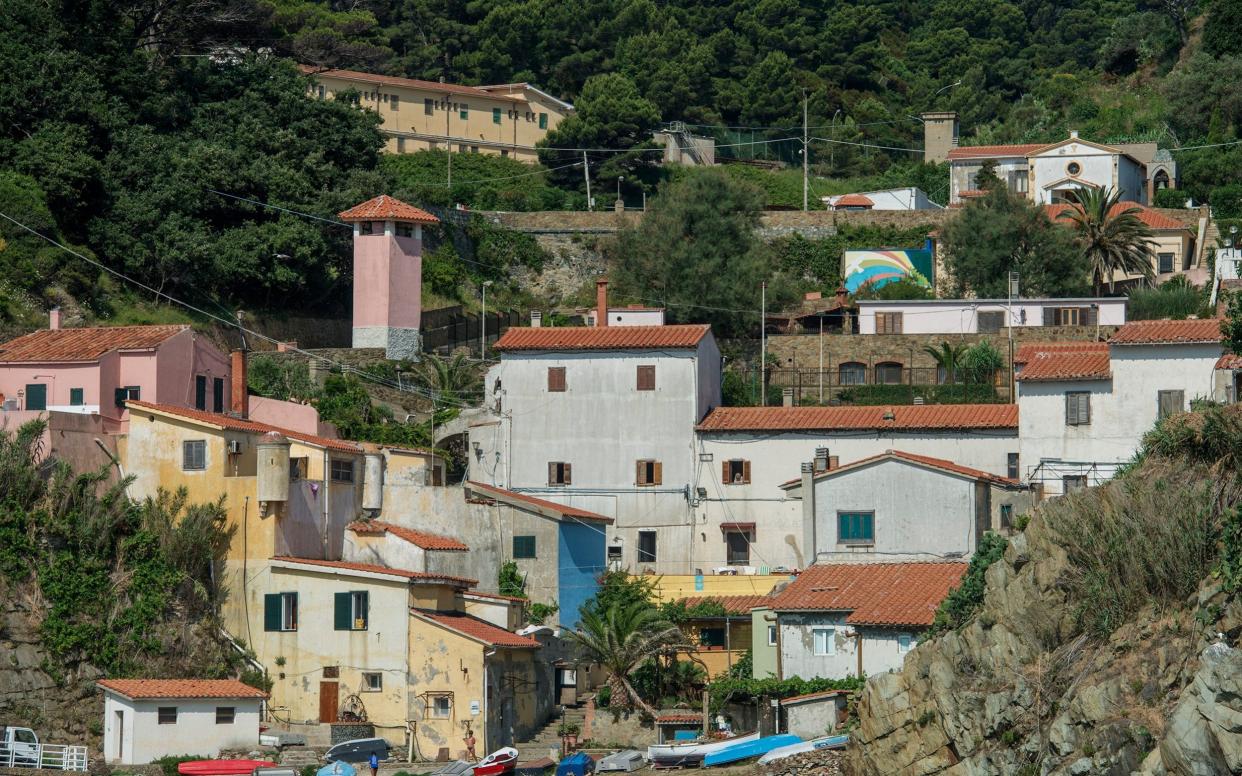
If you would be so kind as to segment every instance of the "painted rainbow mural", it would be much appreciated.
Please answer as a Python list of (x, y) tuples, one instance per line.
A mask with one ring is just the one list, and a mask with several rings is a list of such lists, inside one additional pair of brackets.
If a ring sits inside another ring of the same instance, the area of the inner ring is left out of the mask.
[(933, 261), (930, 241), (924, 247), (915, 249), (865, 249), (844, 251), (842, 273), (846, 289), (851, 293), (856, 293), (865, 283), (877, 288), (895, 280), (906, 279), (928, 288), (932, 287), (933, 273)]

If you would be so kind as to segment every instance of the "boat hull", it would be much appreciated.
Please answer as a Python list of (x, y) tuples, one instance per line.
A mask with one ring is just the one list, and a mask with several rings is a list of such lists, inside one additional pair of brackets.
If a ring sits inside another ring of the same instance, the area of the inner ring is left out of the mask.
[(704, 766), (722, 765), (736, 762), (763, 755), (774, 749), (800, 743), (801, 738), (790, 733), (764, 737), (753, 741), (738, 743), (706, 755), (703, 762)]
[(648, 747), (647, 757), (654, 765), (663, 760), (673, 759), (677, 760), (692, 756), (701, 757), (736, 744), (757, 740), (760, 738), (758, 731), (724, 740), (692, 743), (652, 745)]
[(516, 768), (518, 755), (518, 751), (511, 747), (505, 747), (490, 754), (477, 764), (473, 770), (474, 776), (496, 776), (500, 774), (512, 773)]
[(777, 748), (770, 751), (758, 760), (758, 764), (762, 765), (794, 755), (821, 749), (832, 749), (843, 748), (848, 742), (848, 735), (838, 735), (825, 737), (787, 746)]
[(178, 773), (184, 776), (248, 776), (257, 768), (276, 766), (274, 762), (259, 760), (237, 760), (207, 760), (187, 761), (178, 764)]
[(600, 760), (596, 768), (597, 772), (628, 772), (641, 769), (645, 764), (645, 759), (641, 751), (635, 750), (624, 750), (607, 756)]

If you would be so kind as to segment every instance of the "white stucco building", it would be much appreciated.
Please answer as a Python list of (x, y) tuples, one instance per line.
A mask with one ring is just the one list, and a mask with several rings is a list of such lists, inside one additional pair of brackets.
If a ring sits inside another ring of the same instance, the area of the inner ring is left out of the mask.
[(859, 334), (969, 334), (998, 332), (1008, 327), (1019, 328), (1084, 325), (1119, 326), (1126, 322), (1126, 299), (1122, 297), (1103, 298), (1019, 299), (941, 299), (886, 301), (878, 300), (857, 300)]
[(957, 562), (924, 563), (829, 564), (810, 567), (773, 599), (771, 606), (777, 617), (778, 678), (841, 678), (862, 673), (868, 676), (899, 668), (907, 653), (914, 648), (923, 631), (932, 624), (936, 608), (951, 589), (959, 585), (968, 564)]
[(688, 540), (692, 529), (689, 496), (699, 464), (695, 444), (694, 426), (720, 402), (721, 357), (708, 325), (569, 327), (510, 328), (494, 345), (502, 359), (486, 376), (487, 405), (493, 417), (473, 424), (469, 430), (470, 481), (542, 497), (616, 520), (608, 529), (608, 561), (641, 571), (649, 568), (660, 573), (685, 573), (689, 566)]
[(192, 753), (215, 757), (224, 749), (242, 749), (247, 751), (258, 746), (260, 708), (267, 694), (236, 680), (156, 679), (105, 679), (96, 683), (104, 695), (103, 745), (105, 761), (110, 764), (145, 764), (162, 757)]
[(1016, 477), (1019, 465), (1018, 408), (1013, 404), (829, 407), (720, 407), (698, 425), (692, 556), (694, 567), (708, 573), (723, 565), (759, 570), (765, 567), (806, 568), (814, 563), (813, 551), (805, 542), (802, 502), (782, 490), (782, 485), (799, 477), (802, 462), (822, 461), (821, 469), (844, 466), (894, 449), (944, 459), (1000, 477)]
[[(881, 211), (902, 210), (943, 210), (943, 206), (932, 201), (924, 191), (917, 187), (899, 188), (855, 193), (851, 194), (823, 196), (821, 200), (828, 210), (841, 209), (860, 209)], [(863, 199), (870, 203), (866, 204)], [(849, 203), (859, 203), (854, 205)]]

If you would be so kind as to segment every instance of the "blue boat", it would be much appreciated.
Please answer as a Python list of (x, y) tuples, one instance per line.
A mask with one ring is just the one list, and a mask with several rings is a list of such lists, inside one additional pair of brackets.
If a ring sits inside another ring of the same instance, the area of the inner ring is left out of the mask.
[(556, 776), (587, 776), (594, 773), (595, 769), (594, 759), (589, 755), (583, 752), (578, 752), (562, 760), (558, 765), (556, 771)]
[(790, 734), (780, 734), (760, 738), (756, 740), (739, 743), (705, 755), (702, 765), (709, 766), (727, 764), (762, 755), (776, 748), (787, 746), (801, 742), (801, 737)]
[(340, 761), (328, 764), (317, 771), (317, 776), (355, 776), (356, 770), (353, 766), (346, 762)]

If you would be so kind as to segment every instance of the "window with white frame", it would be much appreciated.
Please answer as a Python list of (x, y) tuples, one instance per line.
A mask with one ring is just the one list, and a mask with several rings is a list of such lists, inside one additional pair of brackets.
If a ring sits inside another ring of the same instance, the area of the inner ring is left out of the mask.
[(177, 707), (158, 707), (157, 716), (157, 724), (162, 725), (170, 724), (175, 725), (177, 721)]
[(362, 675), (364, 692), (381, 692), (383, 688), (382, 677), (382, 673), (378, 672), (364, 672)]
[(183, 442), (183, 465), (182, 467), (184, 471), (200, 471), (206, 468), (206, 440), (188, 440)]
[(432, 709), (432, 716), (435, 718), (449, 718), (451, 715), (451, 698), (447, 696), (437, 696), (433, 698)]
[(767, 625), (767, 644), (774, 647), (777, 643), (777, 625)]
[(812, 628), (813, 642), (813, 654), (816, 656), (831, 656), (836, 654), (835, 645), (835, 628), (828, 628)]
[(897, 638), (898, 654), (904, 654), (910, 651), (915, 646), (915, 640), (911, 634), (899, 634)]
[(215, 708), (215, 723), (218, 725), (223, 724), (234, 725), (235, 717), (235, 707), (225, 707), (221, 706)]

